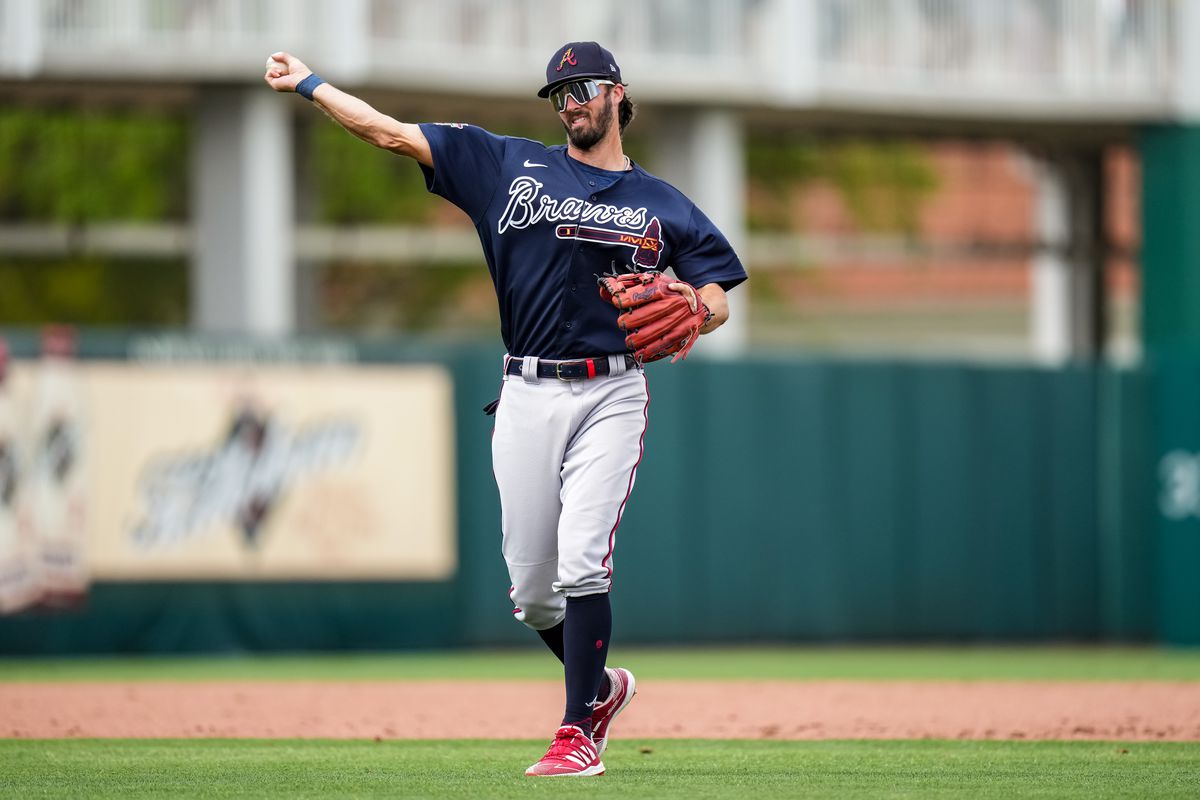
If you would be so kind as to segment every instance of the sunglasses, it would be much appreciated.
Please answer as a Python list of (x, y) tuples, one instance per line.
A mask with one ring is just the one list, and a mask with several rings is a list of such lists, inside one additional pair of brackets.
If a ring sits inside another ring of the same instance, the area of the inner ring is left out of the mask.
[(568, 97), (574, 98), (577, 104), (583, 105), (596, 98), (600, 93), (600, 85), (615, 85), (613, 81), (598, 79), (586, 79), (565, 84), (553, 90), (549, 95), (549, 100), (557, 112), (565, 112)]

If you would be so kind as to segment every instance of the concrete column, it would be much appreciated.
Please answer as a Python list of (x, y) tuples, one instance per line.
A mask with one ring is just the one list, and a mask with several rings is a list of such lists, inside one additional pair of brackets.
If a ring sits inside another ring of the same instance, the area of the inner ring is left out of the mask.
[[(721, 230), (741, 257), (745, 258), (744, 245), (746, 240), (745, 203), (746, 188), (744, 126), (736, 112), (702, 108), (695, 111), (670, 112), (656, 132), (653, 171), (686, 194)], [(747, 344), (749, 304), (748, 287), (742, 285), (729, 294), (730, 320), (719, 330), (704, 337), (702, 352), (725, 355), (741, 352)]]
[(1031, 334), (1036, 359), (1052, 364), (1062, 363), (1070, 359), (1087, 359), (1103, 357), (1107, 335), (1106, 251), (1103, 215), (1103, 161), (1101, 152), (1057, 154), (1036, 164), (1035, 176), (1038, 193), (1036, 208), (1036, 228), (1043, 248), (1033, 259)]
[(1109, 329), (1109, 302), (1107, 280), (1107, 261), (1108, 251), (1104, 215), (1106, 186), (1104, 176), (1104, 159), (1102, 150), (1075, 153), (1069, 162), (1070, 211), (1073, 306), (1076, 310), (1073, 323), (1073, 352), (1079, 358), (1100, 359), (1105, 355)]
[(192, 277), (192, 327), (205, 331), (231, 331), (264, 334), (287, 334), (294, 329), (293, 249), (294, 187), (290, 114), (295, 97), (278, 95), (263, 86), (205, 91), (200, 98), (192, 162), (193, 256)]
[[(318, 218), (322, 188), (319, 184), (313, 154), (316, 125), (328, 124), (323, 115), (299, 114), (293, 127), (294, 135), (295, 217), (297, 226), (312, 225), (320, 222)], [(323, 260), (296, 254), (294, 280), (296, 304), (295, 319), (296, 331), (300, 333), (313, 333), (321, 331), (323, 319), (322, 299), (320, 289)]]
[(1053, 365), (1062, 363), (1070, 359), (1072, 347), (1071, 317), (1070, 265), (1066, 257), (1068, 238), (1068, 190), (1059, 165), (1049, 160), (1039, 160), (1033, 163), (1033, 173), (1036, 190), (1035, 215), (1035, 238), (1041, 245), (1032, 262), (1030, 331), (1034, 356), (1038, 361)]

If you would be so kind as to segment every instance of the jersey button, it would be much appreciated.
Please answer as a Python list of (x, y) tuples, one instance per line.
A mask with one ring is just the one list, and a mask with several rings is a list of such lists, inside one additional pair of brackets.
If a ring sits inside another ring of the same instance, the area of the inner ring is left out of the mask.
[(588, 185), (593, 187), (595, 186), (595, 182), (590, 180)]
[(573, 327), (573, 322), (571, 321), (566, 321), (563, 326), (567, 329), (569, 329)]
[(570, 286), (570, 290), (574, 293), (577, 289), (577, 284), (572, 283)]
[(596, 196), (594, 195), (593, 194), (590, 198), (591, 201), (595, 201), (596, 200)]

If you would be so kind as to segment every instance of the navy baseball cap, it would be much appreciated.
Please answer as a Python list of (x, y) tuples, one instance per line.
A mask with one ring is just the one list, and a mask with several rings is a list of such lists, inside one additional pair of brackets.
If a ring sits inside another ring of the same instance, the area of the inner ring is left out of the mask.
[(538, 97), (547, 98), (552, 90), (561, 84), (584, 78), (598, 78), (611, 80), (615, 83), (623, 84), (619, 67), (611, 52), (593, 41), (567, 43), (558, 49), (547, 65), (546, 72), (547, 83), (538, 93)]

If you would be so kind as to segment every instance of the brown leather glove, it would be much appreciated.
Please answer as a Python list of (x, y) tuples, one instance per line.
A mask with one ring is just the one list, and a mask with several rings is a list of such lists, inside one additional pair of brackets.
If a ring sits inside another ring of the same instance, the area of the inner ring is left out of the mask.
[(695, 289), (691, 285), (655, 270), (648, 270), (599, 276), (600, 296), (623, 312), (618, 318), (618, 325), (626, 334), (626, 344), (640, 363), (647, 363), (672, 355), (672, 362), (685, 358), (698, 337), (700, 329), (711, 319), (711, 313)]

